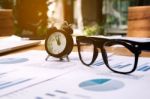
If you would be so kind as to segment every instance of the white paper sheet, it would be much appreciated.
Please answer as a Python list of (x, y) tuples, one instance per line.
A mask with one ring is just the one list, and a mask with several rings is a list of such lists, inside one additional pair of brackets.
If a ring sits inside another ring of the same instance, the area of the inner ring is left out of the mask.
[(1, 57), (0, 58), (0, 96), (1, 96), (16, 92), (29, 87), (36, 85), (41, 83), (55, 78), (71, 71), (78, 67), (75, 65), (78, 63), (71, 61), (70, 62), (66, 61), (60, 62), (59, 59), (53, 59), (52, 57), (47, 61), (45, 61), (46, 55), (47, 55), (45, 51), (30, 51), (28, 52), (17, 54)]
[[(48, 77), (52, 79), (47, 81), (46, 81), (31, 87), (25, 88), (21, 90), (17, 90), (15, 93), (16, 88), (9, 88), (11, 89), (13, 93), (4, 94), (0, 99), (134, 99), (132, 98), (139, 99), (149, 99), (150, 97), (150, 83), (149, 85), (150, 79), (150, 58), (141, 58), (139, 62), (139, 65), (137, 69), (134, 73), (127, 75), (125, 75), (114, 73), (107, 68), (104, 64), (102, 64), (98, 63), (103, 61), (101, 60), (97, 60), (92, 67), (87, 67), (83, 65), (82, 64), (79, 60), (78, 55), (77, 53), (72, 53), (70, 56), (71, 62), (67, 63), (66, 64), (71, 64), (71, 65), (59, 68), (58, 64), (62, 66), (66, 63), (61, 63), (55, 59), (51, 58), (49, 62), (40, 61), (45, 64), (43, 65), (39, 65), (37, 66), (36, 62), (30, 62), (34, 60), (32, 60), (25, 63), (19, 63), (16, 65), (14, 70), (8, 69), (3, 69), (8, 71), (6, 71), (6, 73), (8, 72), (13, 73), (13, 71), (19, 68), (20, 69), (21, 68), (26, 69), (21, 71), (25, 72), (23, 73), (18, 72), (17, 74), (22, 74), (22, 75), (21, 77), (27, 79), (39, 78), (43, 79), (43, 77)], [(42, 53), (40, 58), (44, 57), (47, 54)], [(34, 50), (31, 55), (30, 51), (27, 56), (32, 56)], [(52, 72), (55, 76), (52, 77), (49, 76)], [(26, 75), (28, 76), (22, 76), (27, 73), (25, 71), (30, 72)], [(72, 69), (65, 69), (69, 67), (73, 67)], [(8, 65), (5, 67), (13, 67), (12, 65), (8, 66)], [(58, 76), (57, 76), (56, 72), (61, 74)], [(24, 84), (20, 84), (21, 88)], [(37, 53), (41, 53), (38, 51), (33, 54)], [(12, 76), (15, 77), (19, 77), (21, 76)], [(55, 66), (51, 65), (55, 63)], [(31, 74), (36, 74), (34, 75), (30, 75), (31, 72)], [(67, 72), (67, 74), (65, 70), (69, 71)], [(1, 74), (2, 76), (6, 74)], [(64, 72), (60, 73), (60, 71)], [(76, 68), (74, 68), (75, 65)], [(20, 65), (23, 64), (25, 65)], [(36, 64), (35, 66), (33, 65)]]
[[(149, 99), (150, 95), (149, 93), (150, 91), (150, 87), (149, 83), (150, 81), (150, 77), (144, 77), (140, 79), (130, 79), (130, 75), (126, 75), (122, 76), (118, 74), (114, 75), (116, 76), (108, 75), (101, 75), (100, 73), (96, 73), (90, 68), (80, 67), (79, 69), (75, 71), (59, 77), (55, 79), (48, 82), (43, 83), (37, 86), (32, 87), (19, 92), (14, 94), (12, 94), (2, 98), (3, 99), (9, 99), (11, 96), (11, 99), (113, 99), (133, 99), (131, 98), (140, 99)], [(135, 76), (136, 76), (136, 74), (132, 74)]]
[(3, 53), (12, 51), (18, 49), (27, 47), (40, 44), (40, 40), (28, 40), (27, 38), (23, 38), (13, 35), (12, 36), (1, 39), (0, 40), (0, 53)]

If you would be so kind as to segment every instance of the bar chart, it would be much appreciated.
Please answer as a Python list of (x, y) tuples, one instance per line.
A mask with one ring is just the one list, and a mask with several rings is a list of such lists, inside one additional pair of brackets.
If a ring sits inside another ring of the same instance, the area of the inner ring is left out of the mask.
[(0, 59), (0, 64), (13, 64), (20, 63), (28, 61), (28, 59), (26, 58), (4, 58)]

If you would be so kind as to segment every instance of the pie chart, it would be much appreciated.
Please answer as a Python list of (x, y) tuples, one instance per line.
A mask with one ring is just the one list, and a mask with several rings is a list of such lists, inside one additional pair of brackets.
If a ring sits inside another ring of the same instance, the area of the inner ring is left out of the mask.
[(104, 79), (93, 79), (81, 82), (79, 85), (79, 87), (85, 90), (99, 92), (108, 91), (112, 91), (120, 89), (124, 87), (124, 83), (118, 80), (103, 78)]

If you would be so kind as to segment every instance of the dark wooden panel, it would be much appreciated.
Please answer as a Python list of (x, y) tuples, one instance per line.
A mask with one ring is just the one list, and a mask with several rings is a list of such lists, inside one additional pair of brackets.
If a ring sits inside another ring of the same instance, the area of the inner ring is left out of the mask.
[(150, 37), (150, 6), (138, 6), (140, 7), (136, 6), (138, 7), (129, 7), (128, 12), (128, 32), (127, 36), (134, 37)]
[(13, 33), (13, 17), (12, 10), (6, 9), (8, 10), (4, 9), (0, 9), (0, 36), (6, 36), (14, 34)]

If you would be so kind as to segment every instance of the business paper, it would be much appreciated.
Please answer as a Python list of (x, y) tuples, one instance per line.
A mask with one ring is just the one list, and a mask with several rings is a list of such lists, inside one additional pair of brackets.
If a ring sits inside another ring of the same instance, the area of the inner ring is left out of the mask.
[(56, 67), (57, 65), (54, 66), (54, 64), (62, 65), (63, 64), (68, 65), (73, 64), (78, 62), (75, 61), (79, 61), (78, 54), (76, 53), (72, 53), (70, 56), (69, 54), (70, 61), (68, 62), (65, 57), (64, 60), (60, 61), (60, 59), (56, 58), (50, 56), (48, 60), (46, 62), (46, 57), (49, 55), (45, 52), (47, 51), (30, 50), (32, 51), (30, 51), (23, 53), (13, 54), (5, 56), (0, 57), (0, 66), (3, 65), (3, 66), (16, 67), (23, 67), (21, 66), (30, 67), (39, 67), (43, 68), (47, 66), (50, 66), (46, 68), (52, 68), (53, 66)]
[(76, 62), (72, 61), (68, 62), (69, 61), (59, 61), (59, 59), (52, 58), (52, 56), (47, 62), (45, 59), (47, 55), (48, 54), (44, 51), (28, 51), (28, 52), (11, 55), (0, 57), (0, 96), (2, 96), (20, 91), (20, 90), (28, 88), (32, 86), (37, 85), (41, 83), (55, 78), (69, 72), (73, 70), (78, 66)]
[[(79, 60), (78, 53), (72, 53), (69, 55), (70, 59), (70, 63), (65, 60), (63, 62), (58, 59), (51, 57), (46, 62), (45, 59), (48, 54), (44, 51), (31, 51), (27, 52), (3, 57), (0, 58), (0, 67), (1, 65), (0, 74), (0, 99), (101, 99), (99, 98), (110, 99), (114, 98), (117, 99), (129, 99), (133, 98), (140, 99), (150, 99), (150, 84), (149, 86), (150, 78), (150, 58), (144, 58), (142, 57), (139, 59), (138, 66), (135, 72), (131, 74), (125, 75), (114, 73), (107, 68), (104, 63), (102, 59), (101, 55), (99, 55), (95, 63), (89, 67), (82, 64)], [(121, 60), (117, 61), (111, 61), (119, 65), (120, 70)], [(109, 54), (109, 57), (112, 57), (112, 54)], [(127, 68), (125, 65), (121, 68)], [(130, 60), (130, 56), (128, 59)]]
[[(122, 76), (119, 74), (115, 75), (117, 76), (105, 75), (101, 75), (100, 73), (96, 73), (92, 68), (87, 68), (83, 66), (81, 66), (78, 70), (74, 71), (47, 82), (41, 84), (37, 86), (32, 87), (24, 90), (17, 93), (11, 94), (4, 97), (1, 99), (9, 99), (11, 96), (11, 99), (102, 99), (112, 99), (112, 97), (116, 99), (130, 99), (134, 97), (134, 98), (139, 99), (149, 99), (150, 96), (149, 91), (150, 93), (150, 88), (149, 81), (150, 83), (150, 78), (146, 77), (139, 79), (130, 79), (130, 75), (126, 75)], [(132, 74), (135, 75), (137, 74)]]

